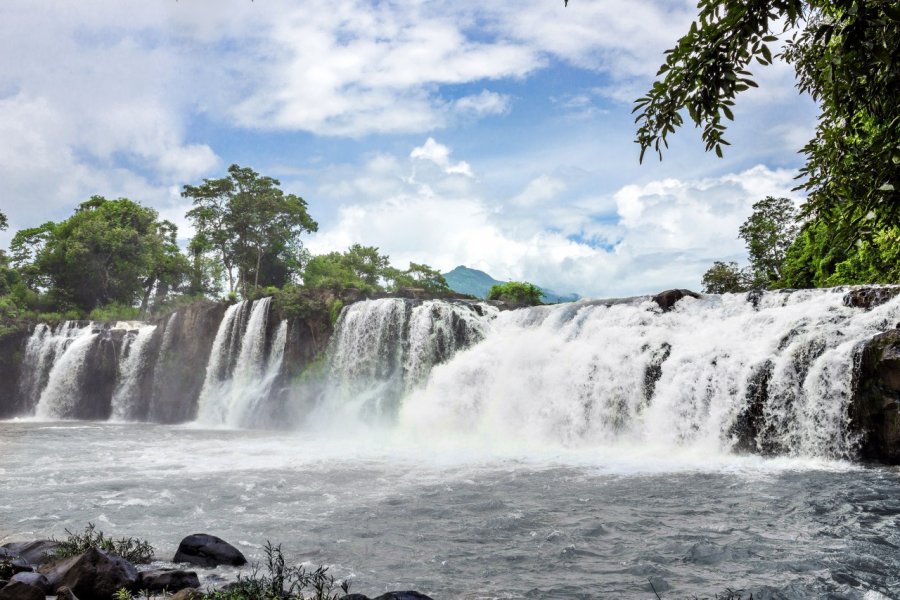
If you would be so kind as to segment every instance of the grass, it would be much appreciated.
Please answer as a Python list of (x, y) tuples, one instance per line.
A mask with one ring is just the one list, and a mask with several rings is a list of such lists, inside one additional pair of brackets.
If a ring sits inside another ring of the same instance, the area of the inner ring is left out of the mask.
[(224, 589), (208, 591), (204, 597), (208, 600), (336, 600), (349, 592), (349, 583), (345, 581), (337, 585), (332, 575), (327, 574), (327, 567), (318, 567), (314, 570), (308, 570), (302, 566), (292, 567), (286, 565), (280, 544), (276, 546), (267, 541), (264, 547), (266, 558), (264, 571), (260, 571), (260, 564), (255, 564), (247, 577), (238, 575), (238, 581)]
[(74, 533), (66, 529), (67, 538), (63, 540), (53, 540), (60, 544), (53, 554), (57, 558), (66, 558), (79, 555), (92, 548), (96, 548), (120, 557), (132, 563), (138, 564), (152, 562), (154, 551), (152, 547), (147, 541), (136, 538), (126, 537), (116, 540), (106, 537), (102, 531), (96, 530), (94, 524), (89, 523), (82, 533)]

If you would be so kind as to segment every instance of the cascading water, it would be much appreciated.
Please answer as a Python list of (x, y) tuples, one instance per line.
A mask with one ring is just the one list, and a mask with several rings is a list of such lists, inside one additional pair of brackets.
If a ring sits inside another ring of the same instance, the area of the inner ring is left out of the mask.
[(52, 365), (46, 377), (46, 386), (35, 385), (32, 389), (32, 393), (40, 389), (40, 393), (35, 410), (35, 416), (43, 419), (72, 417), (80, 397), (79, 389), (85, 361), (90, 350), (98, 335), (92, 324), (80, 325), (76, 322), (67, 322), (59, 325), (52, 336), (42, 332), (40, 342), (35, 341), (35, 345), (40, 345), (40, 350), (34, 349), (38, 358), (37, 375), (43, 379), (42, 372), (48, 365)]
[(148, 363), (150, 342), (156, 329), (156, 325), (142, 325), (135, 331), (129, 331), (123, 340), (122, 351), (123, 357), (120, 361), (118, 379), (112, 399), (112, 419), (119, 421), (132, 420), (136, 418), (136, 404), (140, 397), (140, 385), (144, 366)]
[(260, 405), (269, 397), (273, 385), (281, 370), (287, 338), (287, 322), (279, 323), (274, 341), (266, 352), (267, 328), (272, 298), (263, 298), (253, 302), (245, 301), (228, 308), (218, 330), (214, 341), (203, 387), (200, 395), (198, 420), (205, 424), (237, 426), (253, 426), (266, 419), (260, 413)]
[(345, 308), (339, 317), (329, 349), (329, 389), (325, 409), (367, 416), (393, 416), (402, 396), (424, 382), (433, 366), (450, 358), (457, 351), (483, 339), (488, 322), (498, 313), (497, 309), (486, 305), (474, 305), (436, 301), (417, 302), (405, 299), (387, 298), (355, 303)]
[(764, 294), (756, 307), (741, 294), (682, 300), (673, 311), (664, 313), (650, 300), (615, 304), (583, 303), (505, 312), (495, 320), (486, 339), (433, 370), (426, 386), (413, 392), (404, 400), (400, 414), (400, 425), (435, 437), (474, 433), (488, 439), (523, 440), (579, 446), (646, 445), (695, 447), (717, 452), (730, 450), (740, 439), (749, 437), (754, 449), (810, 456), (845, 457), (852, 453), (854, 440), (847, 425), (854, 353), (859, 344), (896, 323), (900, 315), (900, 297), (867, 313), (842, 305), (843, 289)]
[[(312, 407), (317, 417), (397, 425), (400, 431), (427, 432), (431, 439), (475, 436), (498, 443), (521, 440), (581, 447), (661, 446), (719, 452), (737, 449), (772, 454), (841, 457), (852, 455), (858, 431), (850, 423), (855, 360), (863, 343), (900, 320), (900, 297), (868, 311), (843, 305), (844, 289), (764, 293), (752, 301), (740, 294), (684, 299), (667, 313), (647, 298), (613, 302), (584, 302), (503, 312), (484, 304), (390, 298), (353, 303), (342, 311), (331, 339), (322, 384), (293, 395), (284, 383), (288, 322), (270, 323), (271, 298), (241, 302), (226, 308), (206, 360), (205, 380), (180, 398), (160, 384), (185, 360), (181, 351), (197, 330), (190, 319), (176, 312), (161, 326), (132, 323), (107, 325), (66, 322), (52, 330), (44, 324), (36, 327), (25, 348), (19, 392), (38, 418), (97, 418), (166, 420), (152, 409), (163, 401), (191, 407), (170, 414), (193, 416), (196, 405), (199, 423), (240, 427), (266, 427), (282, 414), (306, 415)], [(101, 373), (109, 373), (107, 387), (93, 385)]]
[(66, 321), (61, 323), (53, 331), (47, 324), (38, 324), (27, 342), (23, 360), (22, 377), (19, 384), (19, 391), (25, 401), (25, 405), (32, 410), (36, 408), (42, 392), (47, 385), (49, 376), (55, 360), (60, 357), (69, 345), (80, 335), (91, 327), (74, 321)]

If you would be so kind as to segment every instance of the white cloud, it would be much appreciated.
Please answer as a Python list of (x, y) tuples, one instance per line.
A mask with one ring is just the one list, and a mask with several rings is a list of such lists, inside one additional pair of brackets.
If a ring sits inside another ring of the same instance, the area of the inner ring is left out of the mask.
[[(560, 291), (574, 291), (600, 297), (648, 293), (674, 287), (699, 288), (700, 278), (714, 260), (745, 260), (745, 250), (737, 235), (740, 224), (750, 215), (752, 204), (768, 195), (791, 196), (794, 172), (757, 166), (742, 172), (695, 180), (668, 179), (623, 187), (609, 195), (572, 197), (563, 178), (546, 174), (533, 179), (509, 202), (490, 202), (490, 193), (472, 178), (448, 186), (447, 180), (459, 180), (442, 167), (426, 171), (416, 168), (423, 159), (440, 167), (450, 164), (450, 149), (432, 139), (412, 152), (407, 163), (379, 158), (377, 173), (372, 162), (357, 175), (355, 202), (343, 205), (333, 220), (323, 223), (309, 245), (314, 252), (344, 249), (354, 242), (377, 246), (402, 267), (409, 261), (424, 262), (447, 271), (460, 263), (484, 270), (498, 278), (526, 279)], [(377, 188), (390, 194), (364, 194), (374, 181), (383, 180), (388, 183)], [(416, 169), (416, 178), (404, 176)]]
[(429, 137), (423, 145), (413, 149), (410, 154), (410, 159), (415, 159), (429, 161), (442, 168), (445, 173), (450, 174), (458, 174), (470, 177), (474, 177), (470, 166), (467, 162), (463, 161), (456, 163), (451, 163), (450, 158), (451, 150), (447, 147), (436, 142), (433, 138)]

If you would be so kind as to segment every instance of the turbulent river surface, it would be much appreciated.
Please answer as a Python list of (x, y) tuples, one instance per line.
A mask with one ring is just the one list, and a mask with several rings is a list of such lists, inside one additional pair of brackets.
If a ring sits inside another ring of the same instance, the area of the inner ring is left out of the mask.
[[(823, 459), (743, 457), (688, 448), (663, 451), (645, 443), (585, 449), (484, 443), (481, 447), (461, 438), (458, 444), (419, 437), (411, 430), (334, 428), (313, 433), (204, 429), (196, 426), (19, 420), (0, 422), (0, 542), (64, 535), (91, 522), (108, 534), (148, 538), (162, 560), (172, 556), (181, 537), (196, 532), (210, 532), (236, 544), (251, 560), (260, 560), (265, 540), (281, 543), (289, 560), (328, 567), (337, 578), (349, 578), (355, 591), (369, 594), (394, 589), (418, 589), (438, 599), (513, 598), (655, 598), (650, 583), (663, 598), (711, 597), (728, 589), (752, 591), (754, 598), (899, 598), (900, 592), (900, 473), (896, 468), (870, 467)], [(202, 571), (207, 584), (235, 577), (235, 571)]]
[[(184, 535), (202, 532), (221, 536), (258, 561), (266, 541), (281, 543), (290, 561), (327, 566), (336, 578), (351, 580), (353, 590), (372, 595), (388, 590), (415, 589), (443, 599), (531, 598), (566, 599), (712, 597), (732, 588), (759, 598), (900, 598), (900, 470), (854, 463), (863, 439), (854, 415), (856, 368), (866, 342), (900, 322), (900, 296), (868, 310), (844, 302), (845, 289), (683, 298), (668, 312), (646, 297), (499, 312), (486, 304), (389, 298), (349, 304), (339, 316), (326, 353), (297, 373), (306, 340), (296, 321), (281, 320), (266, 298), (202, 312), (186, 310), (154, 323), (67, 323), (36, 326), (23, 351), (23, 372), (13, 419), (0, 422), (0, 542), (59, 536), (92, 523), (109, 535), (147, 538), (161, 559), (171, 558)], [(209, 586), (237, 576), (228, 570), (201, 573)]]

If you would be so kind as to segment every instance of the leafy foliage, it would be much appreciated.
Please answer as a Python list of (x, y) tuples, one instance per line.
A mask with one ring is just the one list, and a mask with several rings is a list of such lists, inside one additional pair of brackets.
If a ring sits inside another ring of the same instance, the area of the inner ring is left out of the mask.
[(752, 286), (752, 276), (747, 269), (740, 269), (737, 263), (732, 261), (727, 263), (719, 261), (715, 261), (712, 267), (705, 272), (702, 279), (703, 292), (712, 294), (735, 293), (748, 291)]
[(451, 292), (447, 282), (443, 275), (438, 271), (425, 264), (411, 263), (408, 269), (402, 272), (392, 268), (386, 272), (386, 278), (391, 281), (390, 288), (394, 291), (404, 288), (418, 288), (434, 294), (447, 294)]
[(160, 301), (172, 290), (179, 287), (186, 273), (187, 265), (175, 242), (176, 227), (168, 221), (159, 221), (156, 211), (126, 199), (108, 200), (100, 196), (94, 196), (80, 205), (73, 216), (59, 223), (48, 222), (38, 227), (20, 231), (15, 236), (11, 245), (13, 267), (19, 272), (25, 286), (34, 293), (47, 290), (53, 306), (87, 311), (111, 303), (134, 305), (139, 298), (143, 299), (142, 306), (146, 307), (153, 290)]
[(120, 557), (132, 563), (138, 564), (151, 562), (153, 558), (153, 548), (147, 541), (130, 537), (126, 537), (116, 540), (106, 537), (102, 531), (96, 530), (93, 524), (89, 523), (82, 533), (72, 532), (66, 529), (67, 539), (59, 541), (59, 545), (53, 555), (58, 558), (66, 558), (79, 555), (92, 548), (100, 549)]
[(336, 600), (349, 592), (349, 582), (343, 582), (337, 586), (333, 577), (327, 573), (327, 567), (320, 567), (310, 571), (301, 566), (293, 567), (286, 564), (280, 545), (276, 546), (267, 541), (264, 547), (266, 558), (265, 571), (261, 572), (258, 564), (254, 566), (250, 576), (239, 576), (237, 582), (221, 590), (213, 590), (205, 594), (206, 600)]
[(511, 303), (521, 305), (533, 306), (542, 304), (542, 290), (538, 287), (530, 283), (513, 281), (492, 286), (488, 294), (488, 300), (497, 300)]
[(754, 204), (752, 215), (739, 227), (739, 235), (746, 243), (755, 287), (772, 287), (782, 278), (782, 265), (788, 248), (792, 243), (797, 234), (796, 213), (793, 202), (786, 198), (774, 198), (770, 196)]
[(749, 67), (752, 61), (765, 66), (776, 60), (770, 45), (777, 41), (777, 36), (791, 30), (795, 32), (780, 57), (794, 65), (799, 90), (810, 94), (820, 107), (816, 136), (803, 148), (807, 164), (801, 169), (802, 187), (808, 194), (803, 215), (825, 222), (844, 241), (872, 240), (881, 228), (894, 226), (900, 213), (900, 104), (896, 100), (900, 91), (900, 8), (895, 0), (701, 0), (698, 5), (698, 19), (668, 53), (649, 92), (636, 101), (637, 142), (641, 149), (641, 160), (650, 148), (661, 157), (669, 135), (684, 122), (683, 111), (699, 127), (707, 149), (722, 157), (726, 121), (733, 120), (734, 99), (739, 93), (756, 85)]
[(306, 201), (296, 195), (283, 193), (277, 179), (261, 175), (251, 169), (234, 164), (228, 168), (228, 176), (218, 179), (204, 179), (200, 186), (185, 185), (181, 196), (192, 199), (194, 206), (187, 214), (198, 232), (190, 244), (194, 259), (194, 281), (197, 286), (202, 285), (204, 271), (211, 266), (202, 260), (204, 255), (213, 254), (217, 256), (228, 279), (230, 293), (240, 288), (245, 298), (251, 290), (263, 285), (282, 286), (301, 270), (306, 256), (299, 239), (300, 234), (316, 231), (319, 225), (308, 214)]

